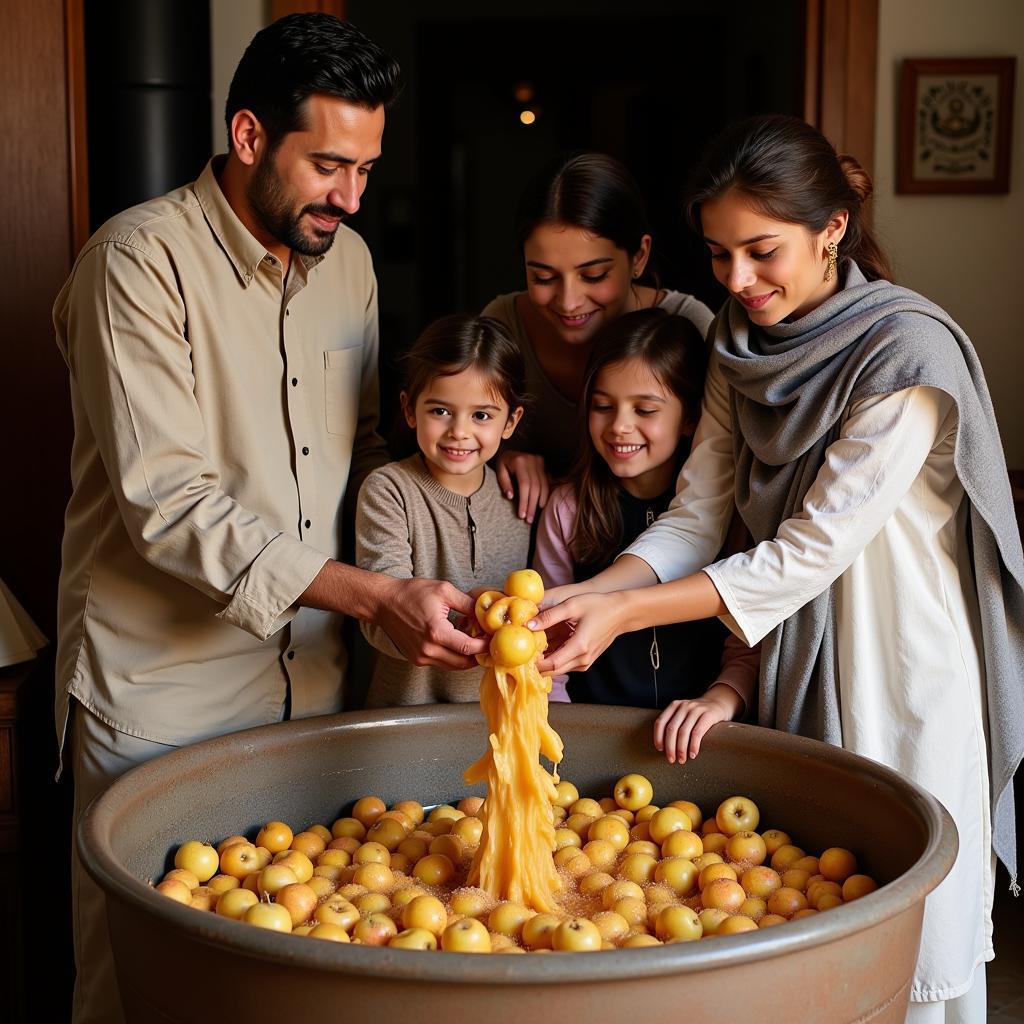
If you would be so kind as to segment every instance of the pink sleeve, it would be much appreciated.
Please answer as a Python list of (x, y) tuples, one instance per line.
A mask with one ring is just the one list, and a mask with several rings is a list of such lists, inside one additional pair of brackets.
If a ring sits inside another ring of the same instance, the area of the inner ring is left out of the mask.
[[(563, 485), (554, 491), (544, 509), (538, 526), (535, 551), (532, 566), (542, 576), (546, 589), (574, 582), (573, 563), (569, 548), (569, 544), (574, 526), (576, 507), (575, 492), (571, 485)], [(568, 677), (563, 674), (552, 677), (552, 688), (548, 701), (570, 702), (566, 687)]]
[(533, 564), (533, 568), (542, 575), (546, 590), (574, 582), (573, 562), (569, 547), (574, 525), (576, 509), (575, 493), (571, 485), (563, 485), (555, 489), (544, 509), (538, 526)]
[(754, 704), (754, 693), (759, 676), (761, 649), (760, 643), (748, 648), (744, 642), (731, 633), (725, 640), (719, 674), (714, 682), (728, 685), (739, 694), (744, 703), (743, 717), (750, 712)]

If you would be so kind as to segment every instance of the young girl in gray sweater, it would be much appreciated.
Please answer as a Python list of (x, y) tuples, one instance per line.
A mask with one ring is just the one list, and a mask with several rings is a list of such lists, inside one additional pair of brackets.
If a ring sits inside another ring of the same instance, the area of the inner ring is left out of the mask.
[[(443, 318), (426, 329), (406, 355), (406, 383), (401, 395), (403, 417), (416, 434), (418, 453), (371, 472), (360, 489), (356, 523), (357, 564), (362, 568), (396, 577), (444, 579), (466, 593), (480, 586), (499, 588), (509, 572), (527, 566), (531, 527), (502, 494), (493, 471), (487, 465), (503, 440), (511, 436), (523, 413), (524, 371), (522, 355), (502, 324), (491, 318), (460, 314)], [(367, 698), (367, 707), (477, 701), (481, 670), (456, 671), (409, 664), (379, 626), (362, 623), (363, 636), (379, 652)]]

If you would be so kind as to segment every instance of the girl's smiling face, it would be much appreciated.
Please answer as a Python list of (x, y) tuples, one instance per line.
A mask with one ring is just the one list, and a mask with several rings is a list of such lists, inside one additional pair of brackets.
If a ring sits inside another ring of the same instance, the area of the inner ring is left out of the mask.
[(688, 431), (684, 407), (679, 398), (664, 386), (641, 359), (635, 358), (603, 367), (595, 380), (588, 415), (589, 432), (593, 445), (628, 492), (638, 498), (653, 498), (665, 492), (675, 476), (675, 456), (680, 440)]
[(846, 230), (847, 211), (837, 211), (821, 232), (813, 233), (801, 225), (772, 219), (758, 211), (735, 189), (718, 198), (705, 202), (700, 211), (702, 230), (711, 255), (712, 268), (718, 281), (743, 304), (751, 321), (761, 326), (774, 325), (788, 318), (796, 319), (810, 312), (839, 288), (838, 273), (829, 282), (824, 280), (828, 241), (840, 242)]
[(416, 431), (418, 445), (425, 458), (428, 470), (441, 484), (456, 493), (466, 496), (473, 494), (483, 484), (485, 464), (496, 454), (501, 441), (511, 436), (522, 414), (522, 407), (510, 411), (507, 403), (478, 370), (471, 368), (455, 374), (433, 378), (416, 398), (414, 407), (410, 407), (406, 393), (401, 396), (403, 411), (408, 425)]
[(631, 284), (646, 266), (651, 240), (649, 235), (643, 236), (639, 251), (632, 256), (609, 239), (595, 235), (581, 228), (563, 224), (540, 224), (533, 230), (523, 247), (530, 301), (563, 341), (571, 345), (589, 343), (602, 325), (636, 307)]

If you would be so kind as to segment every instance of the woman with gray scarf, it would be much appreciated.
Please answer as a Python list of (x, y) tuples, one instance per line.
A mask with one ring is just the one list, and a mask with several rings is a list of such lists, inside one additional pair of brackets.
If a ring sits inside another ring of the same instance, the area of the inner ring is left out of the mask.
[[(708, 245), (716, 275), (730, 295), (709, 332), (714, 348), (702, 418), (671, 509), (602, 575), (548, 595), (560, 603), (537, 616), (538, 629), (570, 620), (576, 631), (541, 667), (556, 673), (586, 668), (619, 632), (717, 615), (749, 645), (763, 639), (759, 724), (824, 739), (891, 765), (937, 795), (958, 823), (960, 850), (953, 871), (928, 900), (908, 1022), (985, 1021), (985, 962), (993, 958), (991, 912), (997, 854), (1017, 891), (1012, 778), (1024, 752), (1024, 563), (997, 426), (978, 358), (965, 333), (944, 311), (916, 293), (889, 283), (888, 267), (861, 216), (871, 183), (853, 158), (839, 157), (821, 134), (795, 118), (768, 115), (730, 128), (713, 145), (696, 176), (688, 213)], [(671, 760), (694, 755), (711, 719), (683, 705), (667, 723), (663, 747)], [(756, 543), (750, 551), (710, 564), (719, 549), (733, 498)]]

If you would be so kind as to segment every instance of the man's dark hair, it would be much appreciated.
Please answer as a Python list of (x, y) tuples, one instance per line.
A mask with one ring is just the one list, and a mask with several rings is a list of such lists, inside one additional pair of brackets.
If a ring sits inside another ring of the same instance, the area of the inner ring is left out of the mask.
[(311, 95), (320, 94), (342, 99), (370, 110), (390, 105), (398, 95), (400, 70), (396, 61), (352, 25), (327, 14), (301, 13), (284, 16), (257, 33), (243, 54), (231, 82), (225, 112), (229, 149), (232, 117), (241, 109), (252, 110), (264, 128), (272, 152), (287, 133), (305, 128), (304, 103)]

